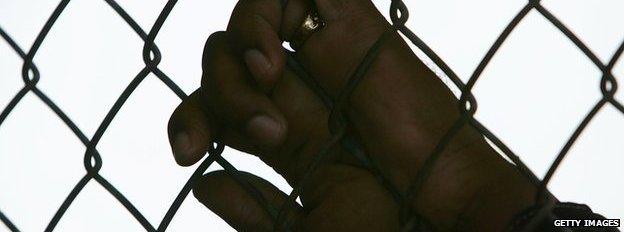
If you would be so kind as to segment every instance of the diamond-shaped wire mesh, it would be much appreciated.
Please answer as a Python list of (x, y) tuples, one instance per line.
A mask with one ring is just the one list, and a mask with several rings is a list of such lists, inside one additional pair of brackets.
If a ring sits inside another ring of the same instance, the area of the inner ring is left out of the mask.
[[(144, 42), (142, 55), (145, 66), (135, 77), (118, 98), (100, 125), (92, 138), (88, 138), (76, 125), (64, 111), (37, 86), (40, 76), (37, 66), (33, 63), (33, 59), (50, 30), (67, 6), (70, 0), (62, 0), (55, 9), (36, 38), (31, 48), (26, 52), (17, 44), (7, 32), (0, 28), (0, 35), (23, 60), (22, 77), (25, 85), (0, 113), (0, 126), (28, 92), (32, 92), (54, 112), (87, 148), (84, 157), (85, 174), (65, 199), (44, 231), (52, 231), (72, 203), (88, 182), (96, 181), (121, 203), (147, 231), (165, 231), (182, 203), (189, 193), (194, 182), (200, 176), (214, 163), (219, 164), (258, 201), (277, 222), (277, 230), (289, 230), (288, 223), (283, 220), (286, 207), (295, 202), (300, 193), (302, 184), (322, 161), (332, 146), (341, 145), (360, 160), (377, 178), (398, 203), (411, 201), (418, 193), (437, 159), (460, 129), (465, 126), (473, 127), (494, 144), (514, 163), (516, 168), (540, 188), (535, 204), (541, 206), (540, 197), (546, 190), (548, 184), (568, 152), (588, 124), (605, 105), (611, 105), (624, 115), (624, 106), (613, 97), (618, 87), (612, 70), (624, 50), (624, 41), (618, 48), (608, 63), (604, 63), (570, 30), (556, 17), (540, 4), (540, 0), (530, 0), (516, 15), (497, 38), (466, 83), (462, 82), (458, 76), (436, 53), (405, 25), (410, 13), (402, 0), (391, 0), (390, 15), (393, 27), (406, 37), (435, 63), (462, 93), (457, 105), (461, 115), (444, 135), (419, 170), (418, 174), (406, 193), (402, 193), (388, 181), (381, 169), (368, 157), (347, 132), (347, 119), (342, 114), (348, 106), (347, 99), (364, 75), (377, 54), (379, 48), (388, 33), (384, 33), (369, 50), (337, 100), (333, 101), (316, 86), (310, 86), (331, 111), (330, 121), (332, 136), (329, 141), (318, 153), (300, 182), (289, 195), (289, 200), (282, 206), (271, 206), (254, 187), (239, 176), (236, 168), (221, 156), (225, 145), (218, 142), (208, 151), (209, 155), (197, 168), (181, 190), (158, 225), (152, 225), (136, 207), (103, 176), (99, 172), (102, 166), (102, 158), (96, 148), (98, 143), (125, 102), (141, 82), (151, 73), (163, 82), (181, 99), (188, 97), (158, 66), (162, 58), (160, 51), (154, 41), (177, 1), (169, 0), (164, 7), (151, 29), (147, 34), (127, 12), (113, 0), (105, 0), (108, 5), (125, 21)], [(526, 165), (499, 139), (473, 116), (477, 110), (477, 101), (471, 91), (486, 67), (513, 30), (532, 11), (537, 11), (579, 48), (582, 52), (603, 73), (599, 83), (603, 97), (591, 109), (569, 137), (542, 180), (536, 177)], [(288, 65), (307, 83), (313, 83), (303, 67), (297, 62), (292, 53), (288, 53)], [(402, 217), (406, 218), (405, 226), (413, 226), (418, 217), (403, 203)], [(5, 215), (0, 211), (0, 219), (11, 231), (19, 231), (18, 227)], [(544, 205), (544, 212), (549, 212), (548, 208)]]

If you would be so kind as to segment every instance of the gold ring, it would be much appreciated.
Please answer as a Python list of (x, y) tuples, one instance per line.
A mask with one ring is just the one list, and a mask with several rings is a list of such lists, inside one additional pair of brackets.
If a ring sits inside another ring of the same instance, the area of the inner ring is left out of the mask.
[(325, 26), (325, 22), (320, 17), (316, 10), (310, 9), (307, 14), (301, 25), (295, 33), (291, 39), (290, 45), (294, 50), (298, 50), (311, 35), (316, 32), (320, 30)]

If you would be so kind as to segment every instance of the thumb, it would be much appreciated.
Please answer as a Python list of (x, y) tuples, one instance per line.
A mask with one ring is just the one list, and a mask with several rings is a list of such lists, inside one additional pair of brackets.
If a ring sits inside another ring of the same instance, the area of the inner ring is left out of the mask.
[[(273, 231), (277, 211), (287, 198), (287, 195), (265, 180), (252, 174), (244, 172), (227, 172), (222, 170), (209, 173), (200, 178), (193, 189), (194, 196), (203, 204), (238, 231)], [(285, 221), (292, 225), (296, 225), (298, 220), (303, 216), (303, 210), (298, 204), (294, 207), (287, 207), (286, 217)], [(261, 199), (255, 198), (249, 191), (250, 186), (257, 189)], [(231, 176), (236, 174), (238, 177)]]

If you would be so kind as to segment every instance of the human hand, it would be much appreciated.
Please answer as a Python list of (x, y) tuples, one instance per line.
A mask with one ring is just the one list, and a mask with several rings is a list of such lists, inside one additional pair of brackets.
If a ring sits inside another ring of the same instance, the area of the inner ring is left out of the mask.
[[(292, 186), (303, 185), (301, 196), (302, 206), (290, 208), (288, 220), (293, 222), (293, 230), (328, 231), (395, 231), (401, 229), (400, 206), (367, 168), (362, 166), (344, 147), (333, 146), (326, 159), (303, 184), (302, 177), (313, 159), (331, 137), (328, 123), (329, 111), (321, 100), (286, 63), (286, 55), (281, 44), (292, 37), (310, 6), (308, 1), (292, 0), (283, 8), (277, 0), (245, 0), (239, 2), (232, 15), (227, 31), (213, 34), (207, 41), (204, 52), (202, 86), (178, 107), (170, 120), (169, 134), (176, 160), (180, 165), (190, 165), (200, 160), (206, 150), (217, 137), (228, 146), (257, 156), (283, 176)], [(364, 150), (386, 173), (389, 180), (401, 193), (407, 192), (424, 161), (428, 158), (440, 139), (458, 117), (457, 101), (448, 89), (413, 53), (397, 33), (391, 32), (382, 43), (378, 54), (362, 80), (349, 97), (345, 114), (350, 122), (350, 133), (360, 140)], [(486, 231), (500, 231), (515, 213), (532, 203), (535, 189), (492, 149), (474, 129), (465, 126), (444, 151), (420, 191), (409, 203), (411, 210), (426, 219), (435, 230)], [(384, 32), (393, 30), (369, 0), (316, 0), (315, 4), (328, 25), (310, 36), (296, 54), (297, 60), (332, 98), (336, 99), (370, 48)], [(195, 197), (238, 230), (272, 230), (275, 224), (264, 210), (234, 181), (221, 171), (206, 174), (194, 189)], [(249, 174), (243, 174), (277, 209), (286, 201), (286, 195), (264, 180)]]

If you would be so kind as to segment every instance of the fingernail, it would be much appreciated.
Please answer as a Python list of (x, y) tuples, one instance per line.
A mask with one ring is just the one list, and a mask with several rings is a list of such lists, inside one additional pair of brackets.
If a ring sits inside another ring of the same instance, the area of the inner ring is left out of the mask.
[(258, 142), (262, 145), (269, 146), (275, 146), (279, 145), (283, 136), (284, 130), (283, 126), (274, 119), (266, 115), (259, 115), (252, 118), (248, 123), (247, 128), (247, 132), (250, 137)]
[(188, 133), (184, 131), (181, 131), (176, 134), (174, 138), (173, 145), (172, 145), (174, 156), (179, 160), (186, 160), (190, 158), (194, 149), (192, 140)]
[(272, 64), (269, 60), (263, 53), (256, 49), (250, 49), (252, 50), (247, 50), (244, 54), (244, 59), (248, 67), (253, 74), (258, 76), (266, 75), (272, 66)]

